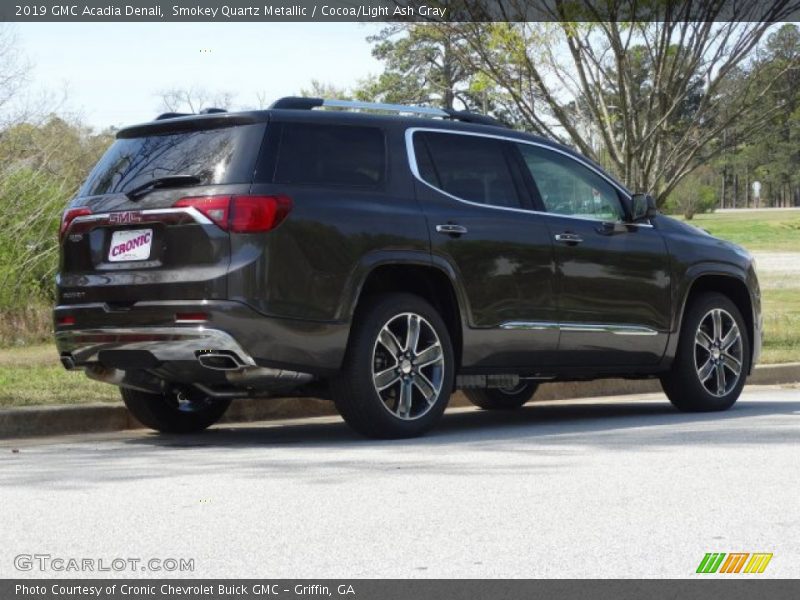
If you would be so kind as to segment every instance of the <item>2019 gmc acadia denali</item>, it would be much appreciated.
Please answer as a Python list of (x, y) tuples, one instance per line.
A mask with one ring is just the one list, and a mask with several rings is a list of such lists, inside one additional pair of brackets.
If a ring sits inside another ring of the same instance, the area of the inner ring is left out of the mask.
[(189, 432), (206, 428), (222, 416), (232, 399), (272, 392), (328, 394), (351, 427), (369, 437), (417, 436), (437, 423), (454, 388), (462, 388), (471, 401), (484, 409), (513, 409), (530, 400), (540, 381), (622, 377), (659, 377), (672, 404), (686, 411), (724, 410), (734, 404), (761, 350), (760, 294), (752, 257), (741, 248), (658, 213), (650, 196), (633, 194), (595, 164), (570, 149), (544, 139), (504, 128), (486, 116), (428, 108), (362, 104), (306, 98), (283, 98), (264, 111), (167, 116), (121, 130), (65, 212), (60, 232), (62, 248), (54, 333), (64, 366), (120, 387), (125, 404), (144, 425), (163, 432)]

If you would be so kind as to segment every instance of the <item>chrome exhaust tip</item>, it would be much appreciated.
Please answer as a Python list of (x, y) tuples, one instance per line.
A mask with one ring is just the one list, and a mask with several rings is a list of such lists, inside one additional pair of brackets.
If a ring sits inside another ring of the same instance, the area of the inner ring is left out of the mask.
[(244, 365), (239, 362), (234, 355), (220, 352), (209, 351), (197, 354), (197, 360), (202, 366), (209, 369), (221, 371), (234, 371), (242, 369)]
[(76, 369), (75, 361), (71, 354), (65, 353), (60, 356), (60, 360), (63, 367), (67, 370), (72, 370)]

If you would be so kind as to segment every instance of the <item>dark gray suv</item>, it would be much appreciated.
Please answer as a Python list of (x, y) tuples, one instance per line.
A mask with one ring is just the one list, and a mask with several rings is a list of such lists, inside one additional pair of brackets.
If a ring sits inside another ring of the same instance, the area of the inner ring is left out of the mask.
[(194, 432), (217, 422), (233, 399), (270, 393), (330, 396), (349, 425), (367, 436), (396, 437), (418, 435), (437, 423), (454, 388), (462, 388), (474, 404), (487, 409), (515, 409), (531, 399), (540, 381), (590, 379), (603, 377), (660, 378), (671, 401), (681, 410), (722, 410), (734, 404), (761, 349), (760, 295), (752, 258), (742, 249), (656, 212), (651, 197), (632, 193), (595, 164), (565, 146), (507, 128), (482, 115), (429, 108), (363, 104), (304, 98), (284, 98), (265, 111), (162, 116), (152, 122), (123, 129), (63, 214), (55, 328), (62, 364), (119, 387), (126, 405), (143, 424), (163, 432)]

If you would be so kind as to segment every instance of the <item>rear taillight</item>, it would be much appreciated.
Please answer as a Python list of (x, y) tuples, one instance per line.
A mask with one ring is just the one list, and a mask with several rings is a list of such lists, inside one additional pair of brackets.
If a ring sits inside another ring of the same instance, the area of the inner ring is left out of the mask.
[(240, 196), (221, 196), (191, 197), (183, 198), (174, 204), (175, 207), (191, 207), (197, 209), (223, 230), (239, 233), (249, 233), (266, 232), (275, 228), (284, 220), (291, 210), (292, 202), (288, 196), (282, 195), (271, 195), (267, 196), (253, 195), (242, 195)]
[(59, 233), (59, 239), (62, 239), (69, 228), (73, 220), (78, 217), (91, 215), (92, 211), (86, 207), (80, 207), (78, 208), (72, 208), (67, 210), (63, 213)]

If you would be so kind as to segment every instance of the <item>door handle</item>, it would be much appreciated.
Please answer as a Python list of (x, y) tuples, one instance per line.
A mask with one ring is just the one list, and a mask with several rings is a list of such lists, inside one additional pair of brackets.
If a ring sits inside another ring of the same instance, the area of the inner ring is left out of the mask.
[(442, 224), (436, 225), (436, 232), (449, 235), (456, 236), (462, 235), (468, 233), (468, 229), (466, 227), (456, 224), (449, 223), (447, 224)]
[(563, 233), (557, 234), (554, 236), (555, 240), (562, 243), (571, 244), (578, 244), (584, 241), (580, 235), (568, 232)]

